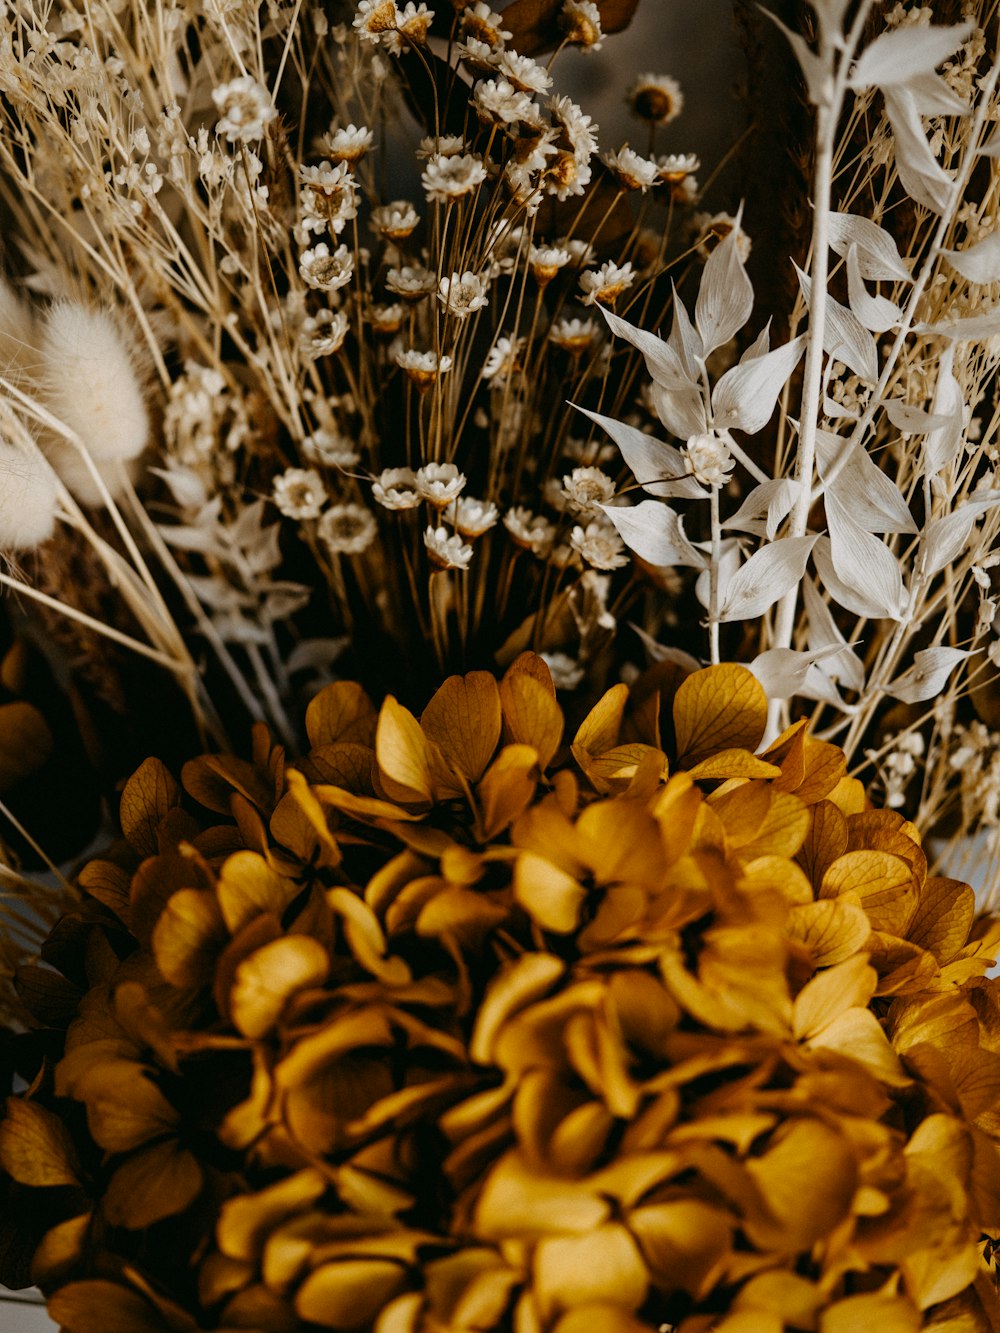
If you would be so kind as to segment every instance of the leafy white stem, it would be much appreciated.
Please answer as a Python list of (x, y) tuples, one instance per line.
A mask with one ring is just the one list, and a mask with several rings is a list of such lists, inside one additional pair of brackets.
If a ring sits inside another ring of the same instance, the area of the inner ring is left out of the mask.
[(709, 571), (709, 632), (710, 660), (713, 665), (720, 663), (719, 620), (719, 570), (721, 558), (721, 523), (719, 499), (719, 487), (712, 485), (710, 496), (711, 538), (712, 549)]

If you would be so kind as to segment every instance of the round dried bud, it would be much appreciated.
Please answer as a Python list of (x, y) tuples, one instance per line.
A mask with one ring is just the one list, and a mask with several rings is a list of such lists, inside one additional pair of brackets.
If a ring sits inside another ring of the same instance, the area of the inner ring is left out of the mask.
[(706, 485), (717, 487), (725, 483), (734, 466), (734, 461), (727, 442), (723, 436), (714, 432), (709, 432), (691, 437), (687, 442), (686, 451), (691, 471), (696, 479)]

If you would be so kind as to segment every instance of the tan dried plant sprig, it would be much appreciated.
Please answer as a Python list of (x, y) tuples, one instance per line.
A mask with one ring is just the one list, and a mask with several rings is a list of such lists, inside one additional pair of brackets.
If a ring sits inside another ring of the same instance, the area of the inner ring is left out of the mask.
[(988, 1257), (1000, 1229), (996, 1035), (995, 924), (976, 923), (970, 889), (929, 875), (916, 830), (899, 815), (873, 808), (839, 752), (795, 724), (761, 754), (768, 699), (744, 667), (713, 667), (682, 679), (668, 669), (606, 694), (568, 742), (549, 673), (527, 654), (498, 682), (483, 672), (447, 680), (418, 718), (391, 698), (377, 711), (357, 685), (333, 684), (309, 708), (310, 755), (292, 768), (258, 728), (252, 762), (207, 755), (184, 768), (185, 795), (161, 764), (147, 760), (122, 793), (123, 844), (82, 871), (83, 906), (60, 923), (49, 954), (79, 989), (76, 1011), (39, 1010), (39, 1021), (63, 1036), (52, 1074), (8, 1102), (0, 1139), (6, 1208), (61, 1327), (83, 1333), (93, 1312), (127, 1333), (243, 1326), (413, 1330), (526, 1327), (546, 1333), (759, 1327), (934, 1329), (999, 1314)]

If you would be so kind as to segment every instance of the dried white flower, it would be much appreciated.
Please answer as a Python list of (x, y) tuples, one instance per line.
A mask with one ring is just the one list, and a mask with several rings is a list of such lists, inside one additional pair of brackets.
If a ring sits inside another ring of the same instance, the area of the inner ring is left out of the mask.
[(434, 11), (430, 10), (426, 3), (408, 0), (404, 8), (400, 13), (397, 20), (399, 31), (410, 43), (421, 45), (426, 43), (428, 31), (434, 17)]
[(395, 511), (413, 509), (421, 503), (421, 497), (416, 488), (416, 476), (412, 469), (405, 467), (390, 469), (384, 469), (372, 486), (372, 494), (377, 503), (387, 509)]
[(530, 97), (516, 88), (505, 77), (476, 83), (472, 99), (472, 105), (481, 121), (489, 125), (509, 125), (534, 115), (536, 109)]
[(503, 44), (513, 35), (503, 28), (503, 17), (482, 0), (477, 0), (474, 4), (467, 5), (462, 14), (460, 22), (463, 34), (487, 44), (494, 48), (502, 48)]
[(19, 551), (37, 547), (51, 537), (55, 527), (58, 488), (55, 474), (40, 452), (23, 450), (0, 440), (0, 551)]
[(411, 380), (421, 389), (429, 387), (439, 376), (448, 372), (452, 367), (452, 358), (447, 355), (439, 356), (430, 350), (422, 352), (415, 349), (399, 350), (395, 358), (396, 362)]
[(42, 397), (53, 414), (76, 434), (92, 457), (100, 461), (136, 459), (146, 445), (149, 428), (148, 416), (141, 386), (124, 337), (115, 318), (109, 311), (89, 309), (72, 301), (57, 302), (48, 312), (39, 348), (42, 367)]
[(402, 300), (410, 303), (419, 301), (435, 289), (436, 277), (433, 271), (426, 267), (406, 265), (398, 269), (389, 269), (386, 278), (386, 286), (388, 290), (399, 296)]
[(386, 45), (394, 53), (398, 53), (400, 46), (397, 30), (401, 16), (394, 0), (359, 0), (357, 12), (352, 25), (362, 39), (374, 45)]
[(496, 341), (486, 357), (480, 374), (484, 380), (503, 382), (511, 375), (521, 370), (520, 355), (527, 341), (525, 336), (512, 340), (508, 337), (502, 335)]
[(737, 248), (740, 258), (745, 262), (749, 256), (751, 249), (751, 240), (733, 215), (724, 212), (713, 214), (704, 213), (695, 215), (693, 222), (696, 238), (696, 250), (703, 259), (707, 259), (716, 245), (737, 227)]
[(506, 80), (516, 89), (524, 93), (541, 94), (548, 91), (552, 85), (552, 78), (545, 67), (529, 56), (523, 55), (511, 50), (504, 50), (496, 56), (495, 66), (500, 77)]
[(420, 496), (436, 508), (444, 509), (459, 495), (466, 485), (466, 478), (453, 463), (427, 463), (415, 473), (415, 485)]
[(613, 305), (616, 299), (633, 284), (636, 276), (630, 261), (621, 266), (607, 260), (598, 270), (588, 270), (581, 275), (579, 284), (584, 294), (581, 299), (583, 304), (588, 305), (600, 304)]
[(446, 511), (446, 517), (463, 537), (473, 539), (482, 535), (496, 524), (499, 514), (495, 503), (464, 496), (452, 502)]
[(358, 188), (348, 165), (342, 161), (335, 165), (327, 160), (317, 165), (299, 167), (299, 177), (302, 187), (302, 220), (308, 230), (320, 230), (327, 226), (336, 236), (341, 233), (348, 222), (357, 216)]
[(427, 136), (421, 139), (415, 154), (418, 159), (427, 160), (436, 156), (447, 158), (461, 155), (465, 153), (468, 143), (463, 135), (441, 135), (439, 136)]
[(618, 182), (625, 189), (638, 189), (644, 191), (656, 182), (658, 175), (658, 169), (656, 163), (640, 155), (626, 145), (615, 153), (608, 153), (603, 156), (602, 161)]
[(574, 526), (570, 538), (570, 544), (592, 568), (603, 570), (613, 570), (627, 565), (630, 558), (626, 552), (623, 541), (614, 528), (608, 521), (602, 518), (591, 521), (585, 527)]
[(540, 285), (544, 285), (555, 277), (560, 270), (570, 262), (571, 256), (567, 249), (557, 246), (538, 246), (532, 245), (529, 250), (528, 261), (533, 276)]
[(563, 477), (563, 492), (570, 508), (581, 513), (596, 510), (599, 505), (610, 503), (614, 496), (615, 488), (613, 480), (596, 466), (581, 466), (576, 468), (569, 474)]
[(574, 659), (567, 654), (560, 652), (544, 652), (539, 655), (549, 668), (553, 684), (557, 690), (571, 691), (576, 689), (584, 679), (585, 671)]
[(230, 143), (256, 141), (263, 137), (266, 127), (277, 115), (267, 90), (250, 76), (244, 75), (224, 84), (213, 90), (212, 97), (216, 107), (222, 114), (216, 125), (216, 132)]
[(466, 153), (447, 156), (438, 151), (429, 161), (421, 176), (422, 184), (429, 202), (450, 203), (470, 193), (479, 187), (486, 178), (486, 170), (479, 156)]
[(487, 288), (482, 279), (471, 271), (463, 274), (455, 273), (440, 280), (438, 298), (450, 315), (458, 319), (462, 319), (488, 306), (489, 302), (486, 292)]
[(579, 45), (588, 51), (595, 52), (601, 49), (603, 37), (600, 13), (593, 0), (565, 0), (558, 20), (566, 36), (566, 42)]
[(459, 534), (450, 534), (444, 526), (428, 526), (424, 534), (424, 543), (431, 561), (438, 569), (448, 569), (467, 570), (473, 554), (472, 546), (465, 543)]
[(704, 484), (715, 487), (725, 484), (734, 466), (734, 461), (728, 445), (724, 438), (715, 432), (710, 432), (691, 437), (686, 443), (686, 452), (691, 471), (695, 478)]
[(302, 440), (302, 451), (306, 458), (313, 462), (329, 467), (350, 467), (358, 464), (360, 456), (356, 447), (350, 439), (336, 431), (325, 428), (320, 428)]
[(330, 130), (325, 139), (327, 150), (332, 158), (343, 163), (352, 164), (360, 160), (370, 149), (374, 141), (374, 133), (366, 127), (358, 127), (352, 123), (345, 127)]
[(679, 83), (669, 75), (647, 74), (638, 75), (628, 90), (625, 100), (634, 115), (652, 124), (665, 125), (677, 118), (683, 109), (684, 97)]
[(372, 225), (385, 237), (394, 241), (405, 239), (412, 233), (419, 223), (419, 216), (412, 204), (404, 200), (399, 200), (374, 208), (371, 215)]
[(315, 316), (308, 316), (303, 322), (299, 337), (300, 345), (305, 355), (314, 360), (335, 353), (343, 344), (349, 329), (349, 320), (344, 311), (319, 310)]
[(318, 518), (327, 499), (326, 492), (320, 474), (313, 469), (290, 468), (273, 479), (273, 500), (280, 512), (287, 517), (300, 521)]
[(397, 333), (401, 327), (404, 317), (404, 306), (399, 303), (375, 303), (368, 310), (373, 331), (383, 336), (391, 336)]
[(377, 524), (374, 517), (366, 507), (356, 503), (344, 503), (332, 506), (323, 513), (317, 526), (317, 535), (332, 554), (361, 555), (373, 542), (377, 534)]
[(576, 318), (566, 319), (555, 320), (549, 331), (549, 340), (557, 346), (576, 356), (580, 355), (590, 347), (597, 333), (597, 325), (593, 320)]
[(667, 183), (676, 184), (682, 183), (686, 178), (699, 170), (701, 165), (700, 160), (696, 154), (670, 154), (657, 157), (656, 164), (660, 178)]
[(555, 526), (550, 520), (522, 506), (517, 506), (508, 510), (504, 516), (503, 523), (514, 543), (518, 546), (544, 558), (550, 552), (555, 536)]
[(326, 242), (320, 242), (315, 247), (304, 250), (300, 255), (299, 272), (304, 282), (313, 289), (329, 292), (336, 291), (350, 282), (354, 271), (354, 260), (352, 254), (346, 245), (340, 245), (332, 254)]
[(570, 150), (580, 161), (589, 159), (597, 149), (597, 135), (599, 127), (593, 123), (592, 118), (567, 96), (560, 95), (549, 99), (548, 108), (554, 122), (562, 129), (568, 141)]

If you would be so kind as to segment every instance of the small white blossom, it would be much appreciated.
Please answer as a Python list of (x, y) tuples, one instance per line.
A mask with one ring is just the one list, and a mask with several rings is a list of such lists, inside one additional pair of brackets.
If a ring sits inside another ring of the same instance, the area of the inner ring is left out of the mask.
[(613, 480), (598, 468), (593, 466), (582, 466), (576, 468), (569, 474), (563, 477), (562, 485), (567, 507), (578, 513), (594, 512), (599, 505), (610, 503), (614, 496), (615, 488)]
[(222, 115), (216, 126), (216, 132), (231, 143), (259, 140), (264, 134), (266, 126), (278, 115), (266, 89), (250, 76), (245, 75), (224, 84), (213, 90), (211, 98)]
[(418, 302), (435, 289), (436, 277), (433, 271), (423, 266), (407, 266), (396, 269), (389, 269), (386, 278), (386, 288), (400, 297), (404, 302)]
[(539, 654), (549, 669), (554, 687), (558, 690), (573, 691), (582, 683), (585, 673), (584, 669), (570, 655), (560, 652), (549, 652)]
[(612, 305), (618, 297), (634, 283), (636, 275), (630, 262), (620, 266), (611, 261), (607, 261), (597, 270), (587, 270), (581, 276), (579, 282), (580, 287), (583, 292), (582, 303), (586, 305), (602, 304)]
[(640, 155), (626, 145), (615, 153), (608, 153), (603, 156), (602, 161), (621, 186), (626, 189), (638, 189), (644, 191), (654, 184), (658, 177), (658, 169), (656, 163)]
[(452, 358), (447, 355), (439, 356), (431, 351), (421, 351), (414, 349), (401, 350), (396, 353), (395, 359), (397, 363), (410, 379), (421, 388), (427, 388), (441, 375), (447, 373), (452, 367)]
[(541, 94), (548, 91), (552, 85), (552, 77), (544, 67), (531, 57), (509, 50), (504, 50), (496, 58), (495, 65), (499, 75), (520, 91), (526, 93)]
[(509, 125), (534, 115), (535, 108), (531, 98), (504, 78), (477, 82), (472, 99), (472, 105), (479, 119), (489, 125)]
[(678, 117), (683, 109), (684, 97), (679, 83), (669, 75), (641, 74), (634, 80), (626, 95), (626, 102), (633, 114), (651, 124), (666, 125)]
[(387, 509), (396, 511), (412, 509), (420, 505), (421, 497), (416, 487), (416, 476), (412, 469), (405, 467), (390, 469), (384, 469), (372, 484), (372, 494), (377, 503)]
[(327, 497), (320, 475), (313, 469), (289, 468), (273, 480), (273, 500), (280, 512), (287, 517), (300, 521), (318, 518)]
[(590, 347), (597, 333), (597, 325), (593, 320), (576, 318), (564, 319), (555, 320), (549, 331), (549, 340), (557, 346), (578, 356)]
[(353, 256), (346, 245), (340, 245), (332, 254), (326, 242), (321, 242), (314, 247), (305, 250), (300, 254), (299, 273), (303, 280), (312, 288), (328, 292), (336, 291), (351, 281), (354, 269)]
[(465, 153), (467, 145), (465, 137), (461, 135), (441, 135), (439, 136), (427, 136), (421, 139), (415, 154), (419, 160), (428, 160), (437, 156), (445, 158), (458, 156)]
[(723, 485), (734, 467), (734, 461), (728, 445), (723, 437), (713, 432), (692, 436), (687, 442), (686, 449), (688, 463), (695, 478), (704, 484), (715, 487)]
[(352, 123), (345, 127), (329, 130), (325, 140), (327, 150), (333, 159), (348, 164), (352, 164), (360, 160), (370, 149), (374, 141), (374, 134), (369, 128), (356, 126)]
[(526, 338), (522, 336), (513, 341), (509, 337), (501, 336), (496, 341), (486, 357), (480, 374), (484, 380), (502, 382), (521, 369), (520, 356), (526, 343)]
[(724, 212), (713, 214), (697, 214), (693, 220), (696, 238), (696, 248), (699, 255), (706, 259), (718, 243), (737, 227), (737, 249), (741, 259), (745, 262), (749, 256), (751, 248), (750, 238), (738, 223), (734, 215)]
[(412, 234), (419, 223), (419, 216), (412, 204), (404, 200), (399, 200), (374, 208), (371, 215), (372, 224), (382, 235), (393, 241), (405, 239)]
[(377, 526), (374, 516), (362, 505), (355, 503), (345, 503), (332, 506), (324, 512), (317, 527), (317, 534), (332, 554), (361, 555), (372, 543), (377, 533)]
[(401, 327), (404, 317), (404, 306), (400, 303), (376, 303), (371, 306), (369, 311), (371, 323), (374, 331), (383, 336), (390, 336), (396, 334)]
[(597, 149), (597, 140), (598, 126), (592, 122), (592, 118), (567, 96), (559, 95), (549, 99), (548, 109), (554, 121), (564, 132), (569, 142), (570, 149), (580, 161), (589, 159)]
[(660, 178), (668, 183), (682, 183), (686, 178), (699, 170), (701, 165), (700, 160), (696, 154), (671, 154), (658, 157), (656, 163)]
[(589, 522), (585, 527), (574, 526), (570, 538), (570, 544), (592, 568), (603, 570), (613, 570), (627, 565), (630, 559), (625, 550), (623, 541), (612, 525), (603, 517)]
[(464, 542), (459, 534), (450, 534), (444, 526), (428, 526), (424, 534), (424, 543), (432, 563), (440, 569), (467, 570), (473, 554), (472, 546)]
[(299, 337), (300, 345), (304, 353), (312, 360), (335, 353), (343, 344), (349, 329), (349, 322), (346, 314), (342, 311), (321, 310), (314, 316), (308, 316), (303, 322)]
[(397, 53), (400, 47), (397, 31), (401, 15), (398, 10), (394, 0), (359, 0), (357, 12), (352, 25), (362, 39), (374, 45), (386, 45), (392, 53)]
[(452, 502), (446, 511), (446, 517), (463, 537), (472, 539), (482, 535), (496, 524), (499, 514), (495, 503), (464, 496)]
[(415, 486), (420, 497), (439, 509), (444, 509), (459, 496), (466, 484), (466, 478), (453, 463), (427, 463), (415, 473)]
[(558, 20), (566, 36), (566, 42), (579, 45), (587, 51), (595, 52), (601, 49), (603, 34), (600, 13), (593, 0), (565, 0)]
[(522, 506), (517, 506), (508, 510), (504, 516), (503, 523), (514, 543), (520, 547), (544, 558), (550, 551), (554, 540), (556, 528), (550, 520)]
[(313, 462), (329, 467), (350, 467), (358, 464), (360, 456), (353, 442), (339, 432), (326, 428), (321, 428), (303, 439), (302, 450), (306, 458)]
[(468, 37), (473, 37), (495, 48), (502, 48), (503, 44), (513, 35), (503, 28), (503, 17), (482, 0), (465, 7), (460, 20), (462, 32)]
[(474, 191), (486, 178), (486, 170), (479, 156), (465, 153), (447, 156), (439, 152), (429, 159), (421, 177), (423, 187), (429, 202), (450, 203)]
[(440, 280), (438, 298), (450, 315), (461, 320), (484, 308), (489, 304), (485, 286), (481, 278), (470, 271), (463, 274), (455, 273)]

